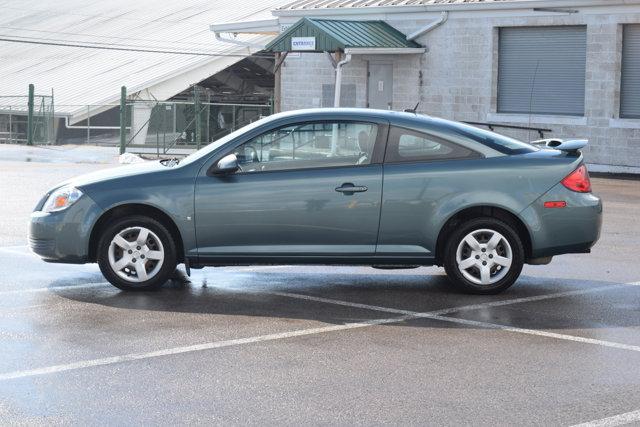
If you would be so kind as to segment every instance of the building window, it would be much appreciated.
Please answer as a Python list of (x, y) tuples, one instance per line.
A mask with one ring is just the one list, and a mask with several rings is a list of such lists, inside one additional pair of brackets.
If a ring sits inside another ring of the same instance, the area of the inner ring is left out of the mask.
[(498, 113), (514, 113), (556, 115), (584, 116), (586, 53), (586, 26), (548, 26), (546, 27), (507, 27), (499, 29), (498, 88)]
[(623, 36), (622, 61), (620, 117), (625, 118), (640, 118), (640, 24), (624, 25)]

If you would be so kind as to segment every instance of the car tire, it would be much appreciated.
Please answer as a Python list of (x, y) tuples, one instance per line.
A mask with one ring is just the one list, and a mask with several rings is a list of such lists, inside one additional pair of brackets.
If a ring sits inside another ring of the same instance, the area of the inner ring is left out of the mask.
[(449, 235), (445, 245), (443, 261), (446, 273), (454, 285), (465, 292), (476, 294), (498, 294), (513, 285), (520, 275), (524, 262), (524, 247), (515, 227), (501, 220), (490, 217), (470, 219), (458, 225)]
[(171, 278), (177, 263), (177, 255), (176, 244), (171, 234), (165, 226), (157, 220), (144, 216), (129, 216), (114, 221), (103, 230), (98, 243), (97, 254), (97, 259), (101, 272), (110, 283), (123, 290), (132, 291), (140, 291), (157, 290)]

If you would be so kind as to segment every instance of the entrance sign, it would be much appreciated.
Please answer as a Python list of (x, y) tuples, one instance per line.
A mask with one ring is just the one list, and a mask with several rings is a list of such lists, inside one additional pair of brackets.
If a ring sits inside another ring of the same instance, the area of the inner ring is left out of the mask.
[(291, 50), (296, 51), (316, 51), (316, 37), (291, 37)]

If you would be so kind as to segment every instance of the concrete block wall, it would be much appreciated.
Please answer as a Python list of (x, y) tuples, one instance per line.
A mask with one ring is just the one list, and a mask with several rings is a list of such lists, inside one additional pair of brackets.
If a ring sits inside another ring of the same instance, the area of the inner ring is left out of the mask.
[[(421, 60), (420, 55), (353, 55), (351, 61), (343, 69), (343, 85), (354, 84), (356, 88), (356, 94), (355, 107), (367, 107), (367, 77), (368, 61), (374, 61), (392, 63), (394, 67), (393, 74), (393, 96), (392, 109), (403, 109), (413, 107), (420, 99), (420, 91), (416, 89), (420, 86)], [(322, 84), (335, 84), (335, 72), (327, 55), (323, 53), (302, 53), (299, 58), (286, 58), (282, 71), (282, 111), (304, 108), (312, 108), (322, 106)]]
[[(640, 172), (640, 120), (623, 119), (619, 117), (621, 56), (623, 23), (640, 23), (640, 13), (613, 13), (585, 11), (574, 14), (534, 14), (529, 11), (525, 15), (509, 14), (478, 17), (468, 13), (458, 17), (453, 12), (445, 24), (420, 37), (417, 41), (429, 49), (424, 55), (387, 55), (376, 57), (356, 56), (344, 69), (344, 84), (356, 84), (356, 106), (366, 107), (367, 60), (382, 60), (394, 63), (394, 88), (393, 109), (400, 110), (420, 102), (419, 112), (454, 120), (488, 122), (548, 128), (553, 131), (545, 136), (564, 138), (589, 138), (590, 144), (584, 151), (587, 162), (598, 166), (592, 166), (592, 170), (605, 170), (625, 172)], [(507, 114), (497, 113), (498, 28), (512, 26), (545, 26), (550, 25), (587, 25), (587, 60), (585, 90), (585, 113), (583, 117)], [(320, 98), (322, 83), (334, 83), (334, 72), (325, 54), (302, 54), (301, 58), (287, 59), (283, 71), (283, 109), (288, 110), (314, 106), (314, 98)], [(434, 19), (408, 19), (394, 20), (391, 14), (387, 22), (407, 35)], [(500, 130), (499, 132), (525, 140), (538, 139), (536, 132)]]

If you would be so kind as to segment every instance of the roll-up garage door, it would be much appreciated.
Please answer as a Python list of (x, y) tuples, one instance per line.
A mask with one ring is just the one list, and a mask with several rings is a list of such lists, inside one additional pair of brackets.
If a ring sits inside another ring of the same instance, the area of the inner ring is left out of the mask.
[(498, 106), (498, 112), (580, 116), (584, 115), (586, 55), (586, 26), (547, 26), (545, 27), (507, 27), (499, 29)]
[(622, 61), (621, 97), (620, 116), (624, 118), (640, 118), (640, 24), (624, 25), (623, 40)]

